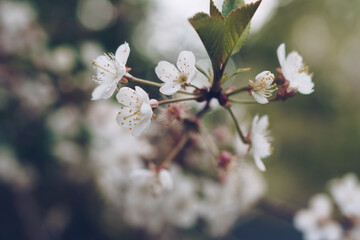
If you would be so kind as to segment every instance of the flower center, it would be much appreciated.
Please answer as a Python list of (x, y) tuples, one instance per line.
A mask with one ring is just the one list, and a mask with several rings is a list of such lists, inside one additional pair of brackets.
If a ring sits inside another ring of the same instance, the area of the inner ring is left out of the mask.
[(186, 84), (188, 77), (188, 76), (182, 73), (181, 73), (178, 78), (177, 81), (179, 83), (183, 86)]
[(265, 97), (271, 97), (273, 92), (277, 90), (277, 88), (274, 88), (278, 85), (275, 83), (271, 85), (268, 85), (267, 80), (269, 79), (265, 78), (262, 78), (259, 83), (254, 86), (253, 87), (252, 91), (258, 92), (262, 92)]

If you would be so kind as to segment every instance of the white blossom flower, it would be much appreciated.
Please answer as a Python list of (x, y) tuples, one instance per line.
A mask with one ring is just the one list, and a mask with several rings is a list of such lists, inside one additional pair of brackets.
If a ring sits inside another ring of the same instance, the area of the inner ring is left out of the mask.
[(186, 84), (190, 84), (196, 75), (195, 58), (194, 54), (190, 51), (182, 51), (179, 55), (177, 62), (177, 68), (172, 64), (166, 61), (160, 61), (155, 69), (156, 75), (157, 73), (158, 78), (164, 82), (163, 86), (160, 88), (160, 92), (166, 95), (171, 95), (175, 93), (186, 86)]
[(115, 90), (119, 81), (123, 78), (126, 73), (126, 67), (125, 65), (127, 61), (128, 57), (130, 53), (130, 49), (128, 43), (123, 43), (125, 44), (120, 45), (115, 54), (111, 53), (105, 54), (100, 56), (93, 60), (93, 64), (97, 70), (97, 75), (92, 77), (94, 81), (100, 85), (94, 89), (92, 95), (92, 100), (107, 99), (111, 97)]
[(302, 57), (298, 53), (294, 51), (290, 53), (286, 56), (285, 47), (285, 43), (281, 43), (277, 50), (277, 54), (278, 58), (281, 68), (282, 73), (285, 78), (289, 83), (288, 92), (292, 90), (298, 91), (303, 94), (309, 94), (313, 92), (314, 84), (312, 81), (312, 74), (308, 74), (307, 70), (309, 69), (304, 65)]
[(131, 132), (133, 136), (139, 136), (147, 130), (150, 125), (153, 113), (148, 95), (142, 88), (136, 86), (134, 91), (133, 89), (126, 87), (121, 88), (116, 97), (118, 101), (122, 106), (120, 111), (119, 111), (116, 119), (118, 124), (123, 127), (128, 128)]
[(340, 209), (343, 214), (348, 217), (357, 217), (360, 221), (360, 185), (358, 180), (355, 174), (350, 174), (345, 175), (342, 179), (337, 179), (333, 180), (330, 184), (330, 191), (333, 197)]
[(273, 89), (276, 85), (277, 84), (272, 84), (274, 80), (275, 79), (273, 74), (269, 71), (263, 71), (256, 76), (254, 82), (250, 80), (251, 93), (257, 102), (261, 104), (265, 104), (269, 102), (267, 99), (268, 97), (272, 96), (272, 92), (276, 91)]
[(299, 211), (295, 214), (294, 220), (294, 224), (297, 229), (303, 232), (305, 240), (337, 240), (342, 239), (342, 230), (339, 224), (332, 220), (331, 215), (333, 210), (333, 206), (328, 196), (324, 194), (318, 194), (311, 198), (309, 204), (311, 206), (307, 209), (303, 209)]
[(270, 139), (269, 133), (267, 129), (269, 125), (268, 115), (265, 115), (259, 119), (259, 115), (256, 115), (252, 121), (251, 134), (250, 139), (251, 137), (251, 142), (252, 154), (256, 165), (261, 171), (265, 171), (266, 170), (265, 166), (262, 161), (262, 158), (265, 158), (271, 155), (271, 146), (270, 142), (271, 138)]
[(172, 190), (174, 185), (172, 177), (169, 171), (165, 169), (161, 169), (160, 171), (156, 171), (145, 169), (137, 169), (132, 171), (131, 176), (130, 176), (132, 180), (138, 184), (143, 185), (148, 185), (151, 189), (152, 193), (156, 196), (164, 192)]

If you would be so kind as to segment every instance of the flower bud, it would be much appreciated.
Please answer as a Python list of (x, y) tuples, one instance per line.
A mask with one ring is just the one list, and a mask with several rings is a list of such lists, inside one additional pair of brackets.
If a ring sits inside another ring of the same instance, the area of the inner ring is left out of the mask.
[(223, 151), (219, 154), (218, 159), (218, 166), (223, 169), (227, 169), (227, 168), (231, 161), (232, 157), (231, 153), (230, 153), (227, 151)]

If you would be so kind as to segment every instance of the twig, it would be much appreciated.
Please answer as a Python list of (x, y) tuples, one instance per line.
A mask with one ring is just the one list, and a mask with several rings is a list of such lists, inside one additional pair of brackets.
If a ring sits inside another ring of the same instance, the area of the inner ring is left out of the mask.
[(240, 128), (240, 126), (231, 108), (229, 106), (227, 109), (229, 112), (235, 124), (236, 128), (237, 131), (240, 137), (243, 142), (243, 143), (248, 144), (249, 142), (245, 137), (242, 132)]
[(177, 144), (168, 155), (166, 158), (162, 163), (162, 165), (168, 165), (179, 153), (183, 148), (189, 139), (189, 134), (184, 134), (181, 138), (179, 142)]

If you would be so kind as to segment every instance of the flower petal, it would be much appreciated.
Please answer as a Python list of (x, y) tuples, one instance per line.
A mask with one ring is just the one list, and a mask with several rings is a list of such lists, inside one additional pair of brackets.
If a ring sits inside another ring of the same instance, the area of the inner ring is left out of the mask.
[(124, 44), (120, 45), (116, 51), (115, 56), (116, 61), (120, 63), (122, 65), (126, 65), (126, 63), (130, 53), (130, 49), (128, 43), (125, 42)]
[(280, 44), (277, 50), (277, 55), (279, 62), (279, 63), (282, 68), (285, 61), (286, 54), (285, 49), (285, 44), (283, 43), (281, 44)]
[(117, 75), (117, 71), (111, 60), (107, 57), (103, 55), (102, 55), (93, 60), (93, 64), (95, 67), (97, 71), (97, 78), (100, 80), (106, 81), (108, 79), (109, 81), (113, 80), (116, 76)]
[(185, 74), (190, 75), (190, 74), (193, 75), (195, 71), (195, 58), (194, 54), (190, 51), (182, 51), (179, 55), (177, 62), (177, 66), (180, 71)]
[(169, 190), (173, 189), (174, 184), (173, 181), (172, 177), (169, 171), (164, 169), (161, 169), (159, 173), (159, 180), (162, 186), (165, 190)]
[(136, 91), (128, 87), (122, 87), (118, 93), (117, 93), (116, 97), (119, 103), (127, 107), (131, 107), (132, 108), (136, 107), (140, 107), (142, 103), (141, 98), (137, 93)]
[(141, 87), (137, 86), (135, 86), (135, 89), (137, 93), (141, 98), (144, 101), (148, 103), (149, 103), (150, 100), (149, 97), (148, 93), (144, 91)]
[(164, 84), (163, 84), (161, 88), (158, 90), (162, 93), (166, 95), (171, 95), (175, 93), (181, 89), (181, 85), (177, 83), (173, 84), (175, 83), (166, 83)]
[(106, 99), (110, 98), (113, 94), (116, 88), (116, 83), (111, 82), (110, 84), (102, 84), (96, 87), (92, 93), (92, 100)]
[(134, 127), (132, 130), (131, 134), (134, 136), (139, 136), (143, 134), (149, 127), (151, 122), (151, 118), (149, 119), (145, 119)]
[(259, 169), (259, 170), (264, 171), (266, 171), (266, 168), (260, 157), (254, 156), (254, 160), (256, 165)]
[(180, 73), (173, 64), (170, 63), (166, 61), (160, 61), (155, 69), (156, 75), (157, 73), (158, 78), (164, 82), (172, 82), (175, 80), (177, 80), (180, 74)]
[(306, 94), (304, 95), (311, 94), (314, 90), (314, 83), (312, 82), (311, 75), (304, 73), (302, 73), (296, 76), (297, 80), (296, 80), (298, 83), (298, 91), (302, 94)]
[(136, 113), (136, 109), (130, 107), (126, 107), (122, 106), (116, 118), (116, 120), (119, 125), (119, 126), (129, 128), (134, 128), (141, 124), (142, 120), (141, 122), (140, 114), (138, 113)]
[(257, 102), (261, 104), (265, 104), (269, 102), (266, 97), (265, 97), (259, 93), (254, 91), (250, 92), (252, 93), (252, 95)]

